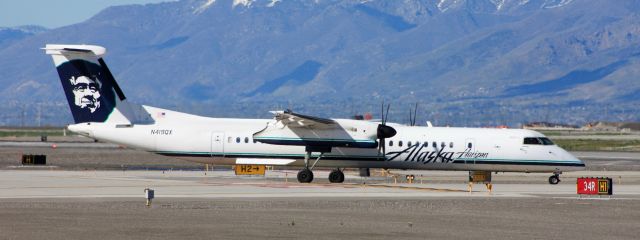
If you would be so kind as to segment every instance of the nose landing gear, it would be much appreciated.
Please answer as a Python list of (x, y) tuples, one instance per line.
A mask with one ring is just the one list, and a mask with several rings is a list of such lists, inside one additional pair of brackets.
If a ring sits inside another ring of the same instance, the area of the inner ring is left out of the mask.
[(554, 174), (553, 175), (549, 177), (548, 182), (549, 180), (549, 184), (555, 185), (557, 184), (561, 181), (559, 177), (559, 174), (560, 176), (561, 172), (554, 172)]

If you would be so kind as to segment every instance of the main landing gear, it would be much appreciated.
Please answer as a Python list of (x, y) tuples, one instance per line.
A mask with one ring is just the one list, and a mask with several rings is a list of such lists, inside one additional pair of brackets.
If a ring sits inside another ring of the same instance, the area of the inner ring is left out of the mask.
[(340, 183), (344, 182), (344, 173), (338, 168), (331, 171), (328, 178), (331, 183)]
[(313, 179), (313, 173), (310, 169), (305, 167), (305, 168), (299, 171), (297, 175), (297, 178), (300, 183), (310, 183)]
[[(309, 160), (311, 156), (312, 151), (307, 151), (305, 155), (304, 163), (305, 167), (297, 173), (297, 178), (300, 183), (308, 183), (312, 182), (314, 177), (312, 170), (320, 159), (321, 159), (325, 152), (321, 152), (317, 159), (313, 163), (310, 167), (309, 164)], [(344, 182), (344, 173), (338, 168), (331, 171), (328, 178), (331, 183), (340, 183)]]
[(300, 183), (309, 183), (313, 181), (313, 172), (311, 171), (315, 166), (319, 160), (320, 160), (324, 153), (321, 153), (311, 166), (310, 168), (309, 165), (309, 160), (311, 156), (312, 151), (306, 151), (304, 162), (305, 167), (297, 173), (297, 178)]
[(548, 180), (549, 182), (549, 184), (555, 185), (559, 183), (561, 181), (559, 177), (559, 175), (562, 173), (560, 172), (554, 172), (552, 176), (550, 176)]

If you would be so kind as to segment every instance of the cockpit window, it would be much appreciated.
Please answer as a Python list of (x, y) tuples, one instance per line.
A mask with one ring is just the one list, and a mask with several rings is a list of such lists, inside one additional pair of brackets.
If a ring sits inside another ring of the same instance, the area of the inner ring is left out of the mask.
[(555, 145), (550, 139), (546, 138), (539, 138), (543, 143), (545, 145)]
[(524, 144), (527, 145), (555, 145), (551, 140), (545, 137), (540, 138), (532, 137), (527, 137), (525, 138), (524, 139)]
[(524, 144), (527, 145), (542, 145), (542, 143), (538, 138), (528, 137), (526, 138), (524, 138)]

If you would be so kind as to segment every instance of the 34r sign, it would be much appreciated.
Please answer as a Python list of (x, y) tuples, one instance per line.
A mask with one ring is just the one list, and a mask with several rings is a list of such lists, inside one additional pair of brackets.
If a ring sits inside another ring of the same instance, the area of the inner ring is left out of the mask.
[(612, 178), (600, 178), (586, 177), (582, 177), (577, 179), (577, 194), (586, 195), (612, 195)]

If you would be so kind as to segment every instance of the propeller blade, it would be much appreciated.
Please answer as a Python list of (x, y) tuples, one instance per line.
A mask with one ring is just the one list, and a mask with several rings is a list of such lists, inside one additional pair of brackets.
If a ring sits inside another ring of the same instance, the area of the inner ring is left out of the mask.
[(412, 113), (413, 111), (410, 107), (409, 116), (409, 122), (410, 126), (413, 126), (413, 120)]
[(395, 136), (396, 132), (396, 131), (393, 127), (387, 126), (386, 125), (390, 107), (390, 104), (387, 104), (386, 112), (385, 113), (384, 104), (384, 99), (381, 105), (381, 124), (378, 125), (377, 132), (377, 136), (379, 140), (378, 152), (381, 152), (383, 156), (386, 156), (386, 143), (385, 139), (391, 137)]
[(384, 99), (381, 104), (381, 110), (380, 115), (381, 113), (381, 118), (380, 118), (383, 125), (385, 120), (384, 109)]
[(390, 107), (390, 103), (389, 105), (388, 103), (385, 116), (383, 123), (382, 121), (383, 125), (386, 125), (387, 120), (389, 112)]
[(415, 126), (416, 122), (417, 115), (418, 103), (416, 102), (413, 115), (412, 124), (411, 126)]

